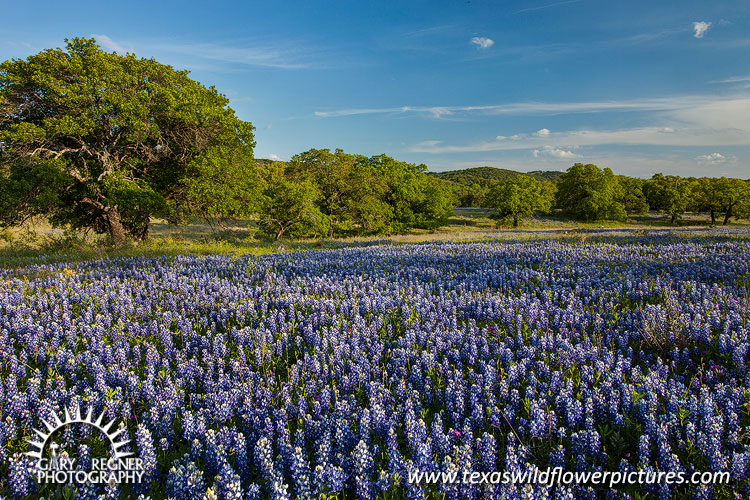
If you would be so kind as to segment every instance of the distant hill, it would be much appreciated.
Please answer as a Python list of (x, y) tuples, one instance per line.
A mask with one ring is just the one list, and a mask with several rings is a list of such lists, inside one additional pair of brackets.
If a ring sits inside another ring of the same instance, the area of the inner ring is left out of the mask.
[[(506, 180), (525, 173), (506, 169), (485, 166), (466, 169), (434, 173), (429, 174), (445, 180), (469, 186), (475, 184), (483, 184), (488, 180)], [(556, 181), (565, 173), (560, 171), (533, 171), (524, 174), (540, 180)]]
[(556, 182), (566, 173), (562, 171), (532, 171), (525, 174), (536, 178), (539, 180), (546, 180)]

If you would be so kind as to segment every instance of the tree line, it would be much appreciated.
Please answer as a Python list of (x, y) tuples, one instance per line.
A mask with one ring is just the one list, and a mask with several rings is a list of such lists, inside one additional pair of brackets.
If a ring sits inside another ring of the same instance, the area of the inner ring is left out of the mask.
[(225, 96), (189, 78), (187, 71), (177, 71), (152, 59), (104, 52), (94, 39), (76, 38), (66, 42), (66, 48), (48, 49), (22, 60), (4, 61), (0, 66), (0, 226), (17, 226), (36, 216), (45, 216), (51, 223), (108, 234), (116, 245), (147, 238), (150, 220), (155, 217), (181, 224), (197, 217), (217, 219), (256, 218), (262, 231), (275, 238), (404, 232), (412, 228), (434, 228), (445, 224), (452, 208), (449, 183), (426, 175), (426, 167), (399, 161), (384, 155), (368, 157), (317, 148), (297, 155), (286, 163), (255, 160), (252, 153), (255, 145), (253, 124), (238, 119)]
[(660, 212), (668, 216), (672, 225), (687, 212), (700, 212), (709, 214), (711, 224), (717, 224), (717, 216), (723, 217), (722, 224), (727, 225), (732, 217), (741, 218), (750, 218), (750, 181), (735, 178), (683, 177), (658, 173), (646, 180), (622, 175), (616, 175), (608, 168), (602, 169), (595, 165), (577, 163), (571, 167), (555, 182), (537, 179), (531, 176), (520, 174), (502, 181), (486, 181), (486, 192), (479, 206), (496, 209), (496, 218), (512, 220), (514, 226), (518, 226), (523, 217), (528, 216), (537, 211), (546, 212), (557, 210), (575, 219), (590, 221), (601, 220), (622, 220), (631, 215), (644, 215), (651, 210)]
[(388, 234), (405, 232), (412, 228), (435, 229), (446, 224), (453, 208), (450, 187), (447, 182), (425, 175), (426, 166), (399, 161), (385, 155), (369, 156), (348, 154), (339, 149), (332, 152), (328, 149), (312, 149), (294, 156), (289, 162), (267, 162), (258, 164), (261, 185), (260, 208), (257, 213), (260, 227), (268, 234), (277, 239), (281, 237), (329, 237), (364, 234)]

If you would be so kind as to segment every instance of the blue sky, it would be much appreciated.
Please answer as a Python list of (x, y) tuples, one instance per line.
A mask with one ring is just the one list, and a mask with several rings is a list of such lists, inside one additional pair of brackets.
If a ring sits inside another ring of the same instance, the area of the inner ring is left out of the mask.
[(93, 36), (106, 50), (128, 51), (191, 71), (191, 77), (226, 94), (240, 117), (256, 125), (256, 156), (285, 159), (311, 148), (337, 148), (367, 155), (384, 153), (406, 161), (426, 164), (432, 172), (485, 165), (521, 170), (564, 170), (576, 162), (595, 163), (619, 173), (647, 177), (654, 173), (750, 177), (750, 1), (606, 1), (596, 0), (332, 2), (266, 2), (0, 2), (0, 59), (24, 58), (45, 48), (64, 46), (64, 37)]

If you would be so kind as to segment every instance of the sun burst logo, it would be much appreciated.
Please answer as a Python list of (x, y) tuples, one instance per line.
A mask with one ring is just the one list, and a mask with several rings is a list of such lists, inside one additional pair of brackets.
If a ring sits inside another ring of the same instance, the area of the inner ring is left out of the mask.
[[(115, 418), (104, 424), (104, 410), (94, 421), (92, 407), (88, 409), (85, 418), (81, 413), (80, 407), (76, 406), (72, 415), (66, 407), (63, 420), (54, 412), (52, 420), (41, 420), (46, 430), (32, 429), (39, 439), (26, 439), (32, 449), (24, 454), (36, 460), (37, 464), (37, 482), (54, 483), (121, 483), (125, 482), (129, 483), (140, 482), (143, 475), (143, 463), (141, 459), (133, 457), (133, 453), (124, 447), (131, 442), (124, 427), (114, 428)], [(51, 440), (54, 434), (72, 425), (88, 425), (98, 430), (107, 438), (111, 452), (110, 457), (99, 457), (91, 459), (91, 467), (88, 471), (76, 466), (76, 459), (57, 452), (59, 445)], [(45, 451), (49, 447), (49, 458), (45, 457)]]
[(33, 429), (42, 441), (36, 441), (29, 439), (25, 440), (37, 450), (28, 452), (25, 454), (38, 460), (42, 460), (45, 447), (51, 436), (56, 432), (68, 426), (76, 424), (82, 424), (92, 426), (108, 437), (115, 460), (131, 456), (133, 452), (125, 451), (118, 451), (124, 446), (131, 442), (126, 433), (120, 441), (117, 440), (126, 429), (120, 428), (110, 433), (110, 429), (114, 426), (115, 419), (112, 419), (108, 424), (102, 425), (104, 417), (104, 410), (95, 421), (92, 419), (93, 409), (89, 408), (85, 418), (82, 418), (80, 409), (77, 405), (73, 417), (66, 407), (64, 411), (64, 420), (61, 420), (57, 414), (53, 412), (54, 422), (42, 420), (48, 432), (44, 432), (37, 429)]

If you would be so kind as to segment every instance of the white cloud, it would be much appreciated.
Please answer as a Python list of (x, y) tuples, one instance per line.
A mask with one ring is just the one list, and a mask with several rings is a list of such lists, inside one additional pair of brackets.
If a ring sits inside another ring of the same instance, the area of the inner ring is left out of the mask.
[(533, 155), (536, 159), (541, 156), (547, 156), (559, 159), (572, 159), (580, 157), (571, 151), (559, 148), (548, 146), (543, 147), (545, 148), (533, 150)]
[(127, 51), (108, 36), (99, 34), (93, 34), (91, 35), (99, 45), (106, 49), (117, 52), (123, 56)]
[(476, 45), (480, 48), (482, 49), (486, 49), (494, 45), (494, 41), (492, 39), (485, 37), (473, 37), (470, 42)]
[(700, 21), (698, 22), (693, 22), (694, 38), (703, 38), (706, 32), (708, 31), (712, 24), (711, 22)]
[(452, 115), (454, 111), (452, 111), (446, 107), (432, 107), (429, 111), (433, 118), (439, 119), (443, 117), (444, 116)]
[(550, 134), (550, 130), (546, 128), (542, 128), (533, 134), (534, 136), (541, 137), (548, 137)]
[(269, 154), (268, 157), (271, 160), (276, 161), (280, 161), (281, 159), (278, 155), (274, 154)]
[(696, 157), (699, 163), (703, 164), (707, 164), (714, 165), (723, 164), (731, 161), (737, 158), (729, 157), (717, 152), (709, 154), (703, 155)]

